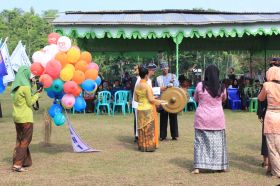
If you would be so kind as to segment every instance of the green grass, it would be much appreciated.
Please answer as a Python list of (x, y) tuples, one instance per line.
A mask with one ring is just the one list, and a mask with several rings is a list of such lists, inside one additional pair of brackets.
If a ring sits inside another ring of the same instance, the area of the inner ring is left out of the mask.
[(0, 118), (0, 137), (1, 141), (0, 150), (0, 185), (247, 185), (277, 185), (279, 181), (265, 176), (265, 171), (260, 165), (262, 161), (260, 154), (261, 132), (261, 126), (254, 113), (236, 112), (226, 111), (227, 136), (230, 165), (230, 172), (226, 173), (208, 173), (197, 175), (189, 174), (192, 168), (193, 158), (193, 145), (194, 131), (193, 126), (194, 112), (179, 114), (179, 137), (178, 141), (173, 141), (169, 140), (161, 143), (159, 149), (153, 153), (142, 153), (137, 150), (137, 145), (133, 143), (133, 117), (131, 114), (124, 117), (119, 115), (112, 117), (102, 115), (97, 117), (95, 114), (80, 114), (70, 115), (74, 127), (81, 137), (90, 145), (103, 151), (96, 153), (73, 153), (67, 125), (60, 127), (53, 126), (53, 129), (50, 148), (42, 146), (43, 136), (43, 111), (51, 104), (51, 100), (44, 96), (40, 99), (40, 110), (34, 113), (35, 122), (33, 139), (31, 145), (31, 152), (33, 161), (33, 165), (27, 173), (13, 173), (10, 169), (12, 164), (11, 159), (15, 142), (16, 135), (14, 125), (11, 116), (12, 108), (11, 99), (7, 93), (0, 96), (3, 112), (3, 118)]

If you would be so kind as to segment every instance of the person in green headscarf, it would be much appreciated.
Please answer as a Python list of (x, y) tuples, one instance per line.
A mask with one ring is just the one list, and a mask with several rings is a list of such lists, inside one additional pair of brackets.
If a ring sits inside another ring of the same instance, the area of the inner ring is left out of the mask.
[(28, 167), (32, 165), (31, 154), (30, 156), (29, 145), (31, 143), (33, 131), (33, 116), (32, 105), (38, 100), (40, 92), (43, 90), (39, 89), (34, 95), (32, 95), (30, 78), (31, 74), (29, 67), (25, 66), (21, 66), (18, 71), (16, 75), (15, 80), (12, 85), (11, 90), (12, 99), (13, 103), (13, 112), (12, 114), (15, 125), (17, 136), (16, 145), (13, 156), (13, 166), (12, 170), (19, 172), (28, 171), (23, 167)]

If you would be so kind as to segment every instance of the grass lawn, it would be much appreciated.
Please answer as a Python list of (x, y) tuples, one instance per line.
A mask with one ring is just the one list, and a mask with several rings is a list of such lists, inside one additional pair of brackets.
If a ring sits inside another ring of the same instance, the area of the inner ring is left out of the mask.
[(70, 115), (74, 127), (79, 134), (87, 143), (96, 148), (102, 150), (102, 152), (92, 153), (73, 153), (67, 125), (59, 127), (53, 126), (53, 130), (51, 140), (52, 144), (49, 148), (42, 145), (43, 137), (43, 111), (51, 104), (51, 100), (44, 96), (40, 99), (40, 111), (34, 112), (35, 121), (33, 139), (31, 145), (31, 152), (33, 161), (33, 165), (27, 173), (14, 173), (10, 170), (12, 163), (11, 159), (15, 142), (16, 135), (14, 125), (11, 117), (12, 107), (10, 95), (6, 94), (0, 96), (3, 112), (3, 118), (0, 118), (0, 137), (1, 141), (0, 150), (0, 185), (120, 185), (247, 185), (275, 185), (280, 183), (280, 180), (270, 178), (265, 175), (265, 171), (260, 165), (262, 161), (260, 154), (261, 132), (261, 126), (257, 118), (255, 113), (237, 112), (232, 112), (226, 109), (227, 138), (230, 164), (230, 172), (226, 173), (208, 173), (197, 175), (193, 175), (189, 172), (192, 168), (193, 158), (193, 147), (194, 131), (193, 126), (194, 112), (184, 113), (178, 116), (179, 122), (179, 137), (178, 141), (171, 141), (169, 131), (168, 141), (162, 142), (156, 152), (152, 153), (145, 153), (137, 151), (137, 145), (133, 143), (133, 115), (131, 114), (125, 117), (118, 115), (111, 117), (103, 115), (97, 116), (94, 114), (80, 114)]

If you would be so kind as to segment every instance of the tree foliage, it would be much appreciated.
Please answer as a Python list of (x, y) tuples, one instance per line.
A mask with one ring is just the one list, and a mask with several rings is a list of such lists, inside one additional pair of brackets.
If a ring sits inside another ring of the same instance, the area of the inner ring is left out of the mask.
[(20, 39), (25, 46), (26, 44), (26, 49), (28, 56), (32, 56), (33, 52), (37, 51), (47, 44), (47, 35), (52, 31), (52, 27), (46, 19), (45, 20), (43, 16), (37, 15), (32, 7), (29, 12), (24, 12), (23, 10), (19, 9), (7, 10), (3, 10), (0, 14), (0, 38), (4, 39), (7, 37), (9, 38), (8, 45), (10, 53), (13, 51)]

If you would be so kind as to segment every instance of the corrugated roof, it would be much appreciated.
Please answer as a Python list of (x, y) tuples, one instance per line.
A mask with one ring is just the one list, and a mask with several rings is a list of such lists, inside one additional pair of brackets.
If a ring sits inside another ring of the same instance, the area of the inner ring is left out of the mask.
[(271, 13), (249, 12), (242, 13), (234, 12), (210, 12), (208, 11), (204, 12), (200, 11), (180, 10), (171, 10), (151, 11), (132, 10), (128, 11), (110, 11), (88, 12), (67, 12), (63, 14), (58, 17), (52, 22), (54, 26), (59, 25), (152, 25), (196, 25), (219, 24), (230, 24), (255, 23), (259, 23), (280, 22), (280, 12)]

